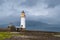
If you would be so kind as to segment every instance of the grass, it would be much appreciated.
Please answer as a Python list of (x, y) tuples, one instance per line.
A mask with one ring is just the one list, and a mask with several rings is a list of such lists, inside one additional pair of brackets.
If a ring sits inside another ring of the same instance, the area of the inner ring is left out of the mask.
[(6, 38), (11, 38), (13, 36), (22, 36), (20, 34), (16, 34), (8, 32), (0, 32), (0, 40), (4, 40)]

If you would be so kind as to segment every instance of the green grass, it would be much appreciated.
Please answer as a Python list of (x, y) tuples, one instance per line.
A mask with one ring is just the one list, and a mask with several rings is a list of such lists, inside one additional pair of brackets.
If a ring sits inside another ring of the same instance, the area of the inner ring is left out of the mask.
[(8, 32), (0, 32), (0, 40), (4, 40), (6, 38), (11, 38), (13, 36), (22, 36), (20, 34), (16, 34)]

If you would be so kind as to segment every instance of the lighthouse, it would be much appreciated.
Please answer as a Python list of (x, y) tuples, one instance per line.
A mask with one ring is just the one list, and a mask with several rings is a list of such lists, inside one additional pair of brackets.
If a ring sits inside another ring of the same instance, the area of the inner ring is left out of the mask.
[(20, 22), (21, 20), (21, 22), (20, 26), (21, 30), (25, 30), (26, 26), (25, 25), (25, 16), (26, 18), (25, 13), (26, 12), (22, 11), (20, 16), (21, 18)]

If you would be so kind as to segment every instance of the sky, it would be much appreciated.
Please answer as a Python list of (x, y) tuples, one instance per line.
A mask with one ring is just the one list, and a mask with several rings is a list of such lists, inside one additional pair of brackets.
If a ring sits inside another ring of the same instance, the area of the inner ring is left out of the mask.
[(24, 10), (26, 15), (26, 19), (29, 20), (38, 21), (50, 24), (60, 24), (60, 0), (0, 0), (0, 24), (3, 24), (13, 22), (21, 20), (20, 19), (20, 15), (23, 10)]

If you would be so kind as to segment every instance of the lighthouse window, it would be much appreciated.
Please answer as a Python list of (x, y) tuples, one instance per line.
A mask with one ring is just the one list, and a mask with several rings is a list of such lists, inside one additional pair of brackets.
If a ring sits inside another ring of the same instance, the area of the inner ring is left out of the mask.
[(23, 27), (23, 25), (20, 26)]

